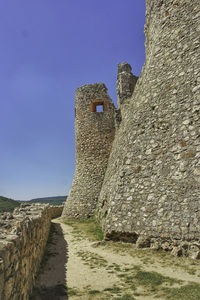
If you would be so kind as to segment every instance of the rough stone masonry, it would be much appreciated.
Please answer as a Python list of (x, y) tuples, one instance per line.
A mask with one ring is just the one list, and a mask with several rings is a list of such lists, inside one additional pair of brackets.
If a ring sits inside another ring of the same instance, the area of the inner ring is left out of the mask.
[[(102, 138), (101, 145), (103, 151), (107, 151), (106, 155), (110, 159), (104, 161), (100, 183), (96, 186), (98, 172), (94, 158), (96, 146), (92, 148), (91, 144), (96, 142), (95, 135), (91, 134), (94, 128), (101, 127), (98, 113), (97, 118), (93, 118), (92, 111), (87, 110), (87, 114), (77, 110), (81, 115), (78, 121), (81, 129), (80, 136), (76, 124), (76, 162), (77, 166), (73, 186), (63, 214), (63, 218), (74, 217), (74, 211), (77, 217), (88, 216), (96, 210), (98, 220), (102, 227), (106, 238), (136, 242), (138, 246), (160, 247), (171, 250), (176, 249), (179, 254), (185, 251), (193, 249), (193, 258), (200, 258), (200, 39), (200, 0), (146, 0), (146, 23), (145, 27), (146, 43), (146, 61), (138, 80), (131, 72), (130, 66), (123, 64), (119, 65), (117, 85), (118, 103), (119, 109), (114, 113), (110, 116), (110, 124), (114, 124), (112, 134), (109, 145), (105, 144)], [(96, 98), (100, 98), (89, 93), (89, 86), (78, 88), (83, 92), (79, 103), (87, 103), (88, 108)], [(84, 141), (84, 152), (82, 163), (77, 153), (80, 149), (79, 142), (82, 137)], [(85, 159), (86, 151), (91, 159), (89, 165)], [(86, 119), (92, 120), (90, 129), (86, 125)], [(87, 183), (82, 179), (87, 177)]]
[[(107, 93), (107, 89), (103, 83), (87, 85), (77, 88), (75, 99), (75, 131), (76, 153), (76, 170), (71, 190), (67, 202), (64, 208), (63, 215), (66, 218), (85, 218), (93, 215), (96, 208), (98, 198), (105, 174), (115, 132), (115, 120), (114, 116), (115, 110), (114, 105)], [(98, 109), (103, 110), (98, 112)]]
[(33, 286), (34, 284), (36, 275), (39, 269), (48, 237), (51, 223), (51, 219), (60, 216), (62, 212), (63, 206), (52, 206), (45, 204), (32, 204), (32, 205), (24, 203), (19, 207), (15, 209), (13, 213), (7, 212), (0, 214), (0, 300), (28, 300)]

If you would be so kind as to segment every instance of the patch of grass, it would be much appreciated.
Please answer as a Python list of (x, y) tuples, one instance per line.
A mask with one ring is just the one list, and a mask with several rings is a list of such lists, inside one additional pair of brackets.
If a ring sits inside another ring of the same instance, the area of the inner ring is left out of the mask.
[(183, 270), (189, 274), (198, 276), (200, 268), (200, 266), (199, 261), (194, 261), (189, 258), (183, 257), (178, 258), (172, 257), (170, 251), (166, 251), (162, 249), (158, 250), (148, 249), (136, 249), (135, 245), (123, 243), (121, 242), (115, 243), (111, 241), (110, 241), (106, 243), (105, 247), (110, 248), (116, 253), (120, 254), (125, 252), (135, 258), (135, 257), (140, 259), (142, 263), (143, 264), (152, 265), (156, 262), (157, 262), (163, 267), (168, 267), (173, 268), (175, 272), (178, 269)]
[(134, 284), (131, 284), (129, 288), (131, 289), (129, 290), (136, 291), (137, 288), (136, 287)]
[(101, 267), (106, 267), (107, 265), (107, 261), (101, 256), (95, 253), (87, 251), (81, 251), (77, 252), (77, 254), (85, 263), (86, 264), (90, 266), (90, 268)]
[(170, 299), (173, 300), (177, 299), (186, 300), (199, 300), (200, 298), (200, 284), (195, 283), (191, 283), (178, 288), (163, 288), (167, 297), (166, 299)]
[[(176, 283), (180, 284), (184, 283), (182, 281), (162, 275), (156, 272), (149, 272), (142, 270), (140, 266), (139, 265), (135, 265), (129, 270), (122, 270), (120, 274), (116, 274), (120, 279), (122, 282), (123, 288), (122, 292), (127, 292), (131, 293), (126, 295), (130, 296), (134, 298), (130, 298), (130, 299), (134, 299), (135, 298), (132, 296), (132, 292), (136, 297), (138, 295), (137, 291), (137, 287), (140, 286), (144, 290), (142, 293), (145, 297), (149, 294), (154, 294), (154, 296), (159, 298), (161, 292), (164, 297), (166, 295), (163, 292), (165, 288), (167, 289), (167, 286), (170, 286)], [(171, 288), (169, 287), (168, 287), (169, 290)], [(120, 299), (124, 299), (122, 298), (117, 298)]]
[(120, 278), (126, 277), (126, 274), (123, 273), (121, 274), (116, 275)]
[(127, 272), (131, 270), (131, 268), (126, 268), (125, 267), (124, 272)]
[(120, 300), (131, 300), (135, 299), (132, 295), (128, 294), (127, 294), (123, 295), (123, 296), (118, 299)]
[(145, 264), (149, 265), (153, 265), (155, 262), (151, 257), (147, 257), (143, 259), (142, 260), (143, 266)]
[(191, 275), (195, 275), (196, 274), (196, 270), (195, 269), (192, 269), (188, 270), (188, 273)]
[(141, 270), (136, 273), (135, 277), (138, 282), (138, 284), (146, 286), (150, 286), (155, 289), (156, 287), (161, 285), (166, 282), (172, 284), (180, 282), (180, 281), (177, 280), (169, 277), (164, 276), (156, 272), (151, 272), (141, 271)]
[(78, 295), (78, 290), (74, 288), (67, 288), (67, 292), (68, 296), (73, 296)]
[(116, 253), (124, 254), (124, 250), (125, 251), (127, 250), (130, 255), (129, 250), (132, 250), (133, 247), (135, 247), (135, 245), (127, 243), (119, 242), (121, 241), (117, 242), (109, 241), (106, 243), (106, 247), (109, 248), (110, 248)]
[(134, 282), (135, 276), (133, 275), (127, 275), (125, 278), (125, 283), (128, 284), (132, 284), (133, 280)]
[(188, 265), (183, 264), (182, 267), (184, 270), (185, 271), (189, 274), (191, 275), (195, 275), (197, 270), (196, 268), (195, 270), (195, 266), (193, 267), (192, 267)]
[(141, 296), (141, 294), (136, 292), (135, 291), (134, 296)]
[(101, 292), (98, 290), (91, 290), (90, 289), (89, 294), (96, 295), (94, 294), (99, 294)]
[(104, 236), (100, 226), (98, 224), (95, 218), (88, 218), (90, 219), (82, 220), (70, 220), (64, 221), (64, 223), (73, 227), (76, 232), (76, 233), (81, 234), (87, 237), (89, 240), (94, 241), (99, 241), (103, 240)]
[[(135, 264), (119, 264), (115, 263), (109, 264), (103, 257), (88, 251), (79, 251), (78, 254), (87, 265), (92, 269), (103, 267), (110, 273), (117, 277), (120, 282), (119, 286), (110, 287), (102, 291), (91, 290), (91, 288), (84, 292), (84, 295), (88, 297), (87, 299), (113, 299), (123, 300), (134, 299), (138, 296), (148, 298), (149, 294), (158, 299), (164, 299), (179, 300), (178, 298), (182, 298), (181, 300), (200, 300), (199, 294), (200, 296), (199, 285), (188, 284), (188, 282), (179, 280), (165, 276), (159, 273), (148, 270), (149, 265), (157, 264), (163, 268), (170, 268), (175, 272), (174, 277), (176, 276), (176, 271), (181, 272), (186, 272), (192, 275), (200, 276), (199, 269), (199, 262), (194, 262), (188, 258), (179, 258), (179, 259), (172, 257), (170, 253), (161, 249), (160, 250), (146, 249), (138, 249), (134, 246), (136, 245), (119, 242), (107, 241), (104, 246), (105, 249), (110, 249), (121, 256), (125, 253), (135, 258)], [(65, 222), (73, 227), (73, 239), (83, 239), (87, 238), (92, 241), (101, 240), (103, 239), (103, 233), (99, 238), (98, 233), (99, 228), (94, 218), (86, 220), (78, 220)], [(146, 266), (144, 271), (143, 267), (144, 263)], [(187, 296), (181, 296), (185, 294)]]
[(116, 294), (121, 293), (121, 288), (114, 286), (112, 287), (103, 289), (105, 290), (103, 291), (109, 292), (113, 294)]
[(111, 268), (118, 272), (122, 272), (121, 271), (120, 265), (119, 265), (115, 263), (113, 263), (113, 264), (109, 266)]
[(135, 271), (140, 271), (141, 269), (142, 268), (138, 265), (134, 265), (133, 268)]

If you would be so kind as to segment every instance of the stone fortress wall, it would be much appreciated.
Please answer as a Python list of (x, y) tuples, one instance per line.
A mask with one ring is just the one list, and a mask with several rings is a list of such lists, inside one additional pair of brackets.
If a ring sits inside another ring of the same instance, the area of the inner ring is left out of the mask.
[[(75, 99), (75, 132), (76, 154), (76, 169), (72, 187), (63, 211), (63, 216), (67, 218), (81, 218), (88, 217), (94, 214), (98, 198), (105, 174), (113, 140), (115, 133), (115, 108), (113, 103), (107, 93), (107, 89), (103, 83), (87, 85), (77, 88)], [(98, 108), (102, 108), (102, 112), (98, 112)]]
[(15, 209), (13, 213), (6, 213), (0, 214), (0, 299), (5, 300), (28, 300), (40, 265), (48, 237), (51, 221), (51, 219), (60, 216), (62, 212), (63, 206), (52, 206), (41, 204), (22, 204), (20, 207)]
[[(65, 209), (76, 206), (76, 216), (82, 216), (82, 208), (80, 204), (83, 192), (85, 198), (84, 203), (97, 203), (96, 211), (98, 219), (104, 231), (106, 238), (136, 242), (138, 246), (160, 247), (167, 249), (182, 247), (179, 252), (183, 252), (190, 248), (195, 250), (193, 256), (200, 257), (200, 112), (200, 52), (199, 47), (200, 25), (200, 4), (198, 0), (146, 0), (146, 23), (145, 27), (146, 43), (146, 61), (138, 81), (131, 73), (130, 67), (126, 64), (119, 65), (118, 73), (117, 88), (119, 110), (117, 112), (118, 120), (115, 124), (115, 135), (103, 183), (99, 185), (92, 197), (89, 190), (87, 195), (85, 183), (81, 186), (82, 177), (84, 173), (80, 168), (76, 169), (75, 180), (76, 186), (72, 186), (73, 193), (70, 198), (70, 204), (66, 203)], [(85, 161), (83, 165), (88, 171), (87, 176), (90, 182), (91, 186), (95, 186), (96, 175), (93, 174), (93, 168), (89, 168)], [(85, 139), (85, 150), (89, 149), (89, 155), (93, 157), (89, 146), (92, 141), (92, 135), (91, 140)], [(88, 95), (82, 87), (84, 93), (83, 98), (87, 99)], [(82, 124), (82, 132), (87, 121), (85, 119)]]
[[(146, 35), (146, 62), (140, 77), (137, 82), (133, 95), (125, 100), (121, 106), (122, 121), (114, 141), (104, 181), (99, 198), (97, 210), (99, 220), (107, 237), (126, 239), (129, 233), (138, 244), (146, 243), (150, 245), (159, 242), (164, 247), (171, 249), (184, 241), (195, 243), (199, 250), (200, 232), (200, 97), (200, 80), (199, 22), (200, 4), (198, 0), (192, 2), (184, 0), (162, 1), (147, 1), (147, 10), (145, 31)], [(189, 247), (185, 242), (185, 248)]]

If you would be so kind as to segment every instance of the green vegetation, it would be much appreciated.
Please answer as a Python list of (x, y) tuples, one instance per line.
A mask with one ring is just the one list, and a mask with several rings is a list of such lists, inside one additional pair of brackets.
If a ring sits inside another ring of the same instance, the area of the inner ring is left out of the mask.
[(116, 294), (117, 294), (121, 292), (121, 288), (117, 287), (118, 286), (114, 286), (111, 288), (107, 288), (103, 290), (106, 291)]
[(85, 262), (83, 263), (89, 265), (92, 269), (96, 267), (103, 267), (107, 266), (107, 261), (101, 256), (95, 253), (94, 253), (87, 251), (80, 251), (76, 254)]
[(102, 290), (92, 290), (90, 286), (85, 287), (82, 291), (75, 289), (68, 289), (68, 296), (85, 296), (85, 300), (86, 299), (90, 300), (95, 299), (131, 300), (136, 299), (135, 297), (143, 297), (146, 299), (150, 295), (156, 299), (177, 300), (181, 299), (184, 300), (199, 300), (200, 290), (200, 284), (194, 283), (193, 282), (189, 283), (166, 276), (161, 275), (160, 273), (154, 272), (148, 272), (143, 270), (136, 265), (132, 267), (132, 269), (127, 275), (127, 270), (122, 270), (124, 276), (120, 276), (120, 281), (119, 286), (115, 284)]
[(52, 205), (62, 205), (66, 200), (66, 196), (59, 196), (53, 197), (39, 198), (33, 199), (29, 201), (19, 201), (7, 198), (7, 197), (0, 196), (0, 213), (5, 212), (11, 212), (23, 202), (32, 204), (33, 203), (39, 203), (46, 204), (48, 203)]
[(64, 201), (65, 203), (67, 196), (56, 196), (54, 197), (49, 197), (39, 198), (33, 199), (27, 202), (30, 203), (40, 203), (44, 204), (59, 205), (63, 204)]
[(15, 208), (21, 205), (20, 204), (19, 202), (12, 199), (7, 198), (2, 196), (0, 196), (0, 213), (5, 212), (12, 212), (14, 209)]
[(155, 289), (156, 287), (161, 285), (166, 282), (170, 283), (171, 284), (178, 283), (178, 281), (172, 278), (164, 276), (156, 272), (147, 272), (139, 270), (136, 275), (135, 278), (138, 282), (138, 284), (146, 286), (151, 286), (151, 288)]
[(105, 245), (106, 248), (112, 249), (113, 252), (121, 255), (121, 254), (125, 252), (125, 253), (130, 255), (134, 258), (140, 259), (143, 266), (145, 265), (147, 267), (154, 265), (156, 261), (157, 262), (159, 263), (161, 267), (166, 268), (180, 269), (182, 272), (187, 273), (190, 275), (196, 275), (200, 277), (200, 275), (199, 260), (192, 260), (188, 258), (184, 257), (177, 258), (172, 256), (170, 252), (171, 251), (165, 251), (161, 249), (156, 251), (148, 248), (149, 249), (138, 249), (135, 245), (126, 243), (109, 241)]
[(103, 233), (100, 227), (96, 221), (95, 218), (88, 218), (90, 219), (82, 220), (70, 220), (64, 221), (64, 223), (73, 227), (74, 229), (74, 233), (79, 237), (85, 236), (86, 237), (90, 240), (93, 241), (100, 241), (104, 239)]
[[(88, 299), (105, 299), (122, 300), (126, 300), (137, 299), (134, 297), (148, 297), (149, 294), (158, 299), (169, 299), (174, 300), (182, 298), (182, 300), (195, 300), (199, 299), (200, 291), (200, 284), (195, 283), (193, 282), (189, 283), (172, 277), (161, 275), (163, 274), (153, 271), (147, 271), (143, 269), (142, 265), (135, 264), (128, 267), (120, 265), (113, 263), (109, 265), (107, 261), (102, 257), (96, 254), (96, 253), (80, 251), (78, 254), (83, 260), (87, 264), (92, 268), (104, 267), (107, 271), (112, 270), (120, 280), (118, 285), (114, 284), (106, 288), (102, 291), (91, 290), (89, 289), (82, 291), (83, 295), (87, 295)], [(93, 295), (93, 298), (90, 298), (89, 295)], [(143, 253), (144, 256), (144, 250)]]
[(67, 288), (67, 293), (70, 298), (70, 296), (74, 296), (78, 295), (78, 293), (77, 289), (73, 288)]
[[(77, 291), (76, 297), (84, 297), (89, 300), (109, 300), (107, 299), (120, 300), (143, 299), (148, 299), (149, 294), (153, 298), (157, 299), (176, 300), (200, 300), (200, 283), (190, 282), (184, 279), (180, 280), (182, 272), (191, 276), (195, 274), (194, 281), (198, 276), (200, 277), (199, 261), (192, 261), (191, 259), (183, 257), (178, 259), (171, 256), (169, 252), (163, 250), (139, 249), (134, 245), (126, 243), (109, 241), (105, 241), (92, 244), (94, 248), (99, 247), (106, 250), (112, 251), (113, 254), (118, 254), (121, 256), (130, 255), (132, 259), (132, 263), (122, 263), (119, 261), (109, 263), (101, 250), (97, 255), (96, 250), (84, 251), (80, 249), (77, 254), (82, 260), (85, 265), (92, 269), (96, 273), (102, 267), (108, 274), (112, 273), (112, 277), (117, 279), (108, 285), (102, 286), (103, 290), (96, 290), (89, 286)], [(72, 220), (64, 222), (73, 227), (74, 242), (87, 238), (91, 241), (103, 240), (103, 235), (99, 227), (94, 218), (86, 220)], [(173, 275), (166, 276), (172, 272)]]
[(134, 300), (135, 298), (129, 294), (126, 294), (121, 297), (112, 299), (115, 300), (115, 299), (118, 300)]
[(97, 290), (91, 290), (90, 289), (89, 294), (93, 295), (98, 294), (101, 292)]
[(163, 288), (163, 291), (168, 295), (168, 299), (174, 300), (178, 299), (187, 300), (199, 300), (200, 298), (200, 284), (192, 283), (185, 285), (178, 288)]

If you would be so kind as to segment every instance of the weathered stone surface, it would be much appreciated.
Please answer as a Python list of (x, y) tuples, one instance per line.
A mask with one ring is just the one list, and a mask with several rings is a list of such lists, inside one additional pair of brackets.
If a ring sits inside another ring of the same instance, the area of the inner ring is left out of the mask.
[(0, 225), (1, 223), (0, 232), (0, 299), (5, 300), (17, 300), (21, 299), (25, 300), (28, 299), (34, 282), (35, 276), (39, 268), (48, 236), (50, 227), (51, 219), (61, 215), (63, 207), (61, 206), (52, 206), (40, 204), (34, 204), (30, 205), (26, 204), (22, 204), (20, 207), (15, 209), (13, 213), (6, 213), (0, 214)]
[(162, 1), (153, 0), (147, 2), (145, 33), (146, 37), (146, 61), (141, 74), (137, 82), (132, 96), (123, 101), (120, 106), (122, 120), (115, 136), (104, 180), (99, 197), (97, 208), (98, 219), (104, 231), (106, 236), (114, 232), (136, 232), (140, 235), (145, 235), (159, 241), (160, 247), (171, 250), (175, 239), (179, 245), (183, 241), (195, 242), (200, 240), (200, 185), (199, 177), (200, 155), (200, 97), (199, 88), (200, 60), (199, 41), (200, 5), (199, 1), (175, 0)]
[[(80, 125), (82, 135), (85, 141), (83, 155), (79, 156), (80, 151), (79, 140), (76, 141), (76, 160), (77, 166), (74, 181), (70, 195), (70, 203), (66, 204), (67, 214), (73, 217), (80, 216), (87, 216), (93, 214), (96, 206), (97, 217), (105, 234), (105, 238), (121, 239), (133, 236), (133, 243), (141, 236), (150, 236), (150, 248), (162, 248), (166, 250), (171, 250), (178, 255), (186, 254), (198, 257), (198, 250), (191, 252), (191, 247), (200, 241), (200, 51), (199, 47), (200, 9), (200, 2), (196, 0), (192, 1), (184, 0), (147, 0), (145, 33), (146, 37), (146, 62), (138, 79), (131, 73), (131, 66), (124, 62), (118, 66), (117, 90), (119, 107), (115, 115), (115, 139), (109, 143), (109, 147), (105, 144), (107, 150), (108, 165), (106, 160), (101, 174), (101, 183), (95, 189), (96, 181), (96, 175), (93, 164), (94, 160), (91, 154), (94, 149), (86, 146), (92, 144), (92, 135), (89, 141), (85, 135), (88, 131), (88, 115), (80, 113), (76, 129), (76, 138)], [(91, 100), (90, 92), (82, 86), (80, 98)], [(99, 124), (96, 118), (92, 124)], [(84, 159), (91, 156), (93, 161)], [(85, 173), (85, 169), (87, 180), (83, 180)], [(188, 249), (185, 243), (189, 243)]]
[(141, 236), (137, 239), (136, 244), (136, 246), (139, 248), (149, 248), (150, 246), (150, 238), (145, 236)]
[(174, 247), (172, 251), (171, 252), (172, 255), (176, 257), (178, 257), (182, 256), (183, 252), (181, 247), (180, 246), (178, 247)]
[[(72, 186), (63, 211), (63, 217), (68, 218), (85, 218), (94, 214), (98, 198), (103, 181), (112, 144), (115, 132), (115, 110), (114, 105), (107, 93), (107, 89), (103, 83), (87, 85), (78, 88), (76, 92), (75, 101), (75, 109), (76, 113), (75, 124), (76, 160), (76, 170)], [(104, 111), (98, 113), (97, 109), (100, 105)]]
[(123, 103), (126, 99), (131, 97), (133, 93), (138, 77), (134, 76), (131, 71), (132, 70), (131, 66), (127, 63), (123, 62), (125, 63), (118, 64), (117, 86), (118, 105), (119, 109)]
[(0, 257), (0, 299), (3, 299), (4, 283), (4, 266), (3, 261)]
[(130, 232), (118, 232), (114, 231), (110, 233), (106, 236), (105, 240), (121, 241), (127, 243), (134, 243), (136, 242), (138, 238), (138, 234), (134, 232), (128, 233)]
[(192, 243), (194, 244), (190, 244), (187, 250), (187, 254), (190, 258), (195, 259), (200, 259), (200, 243)]

